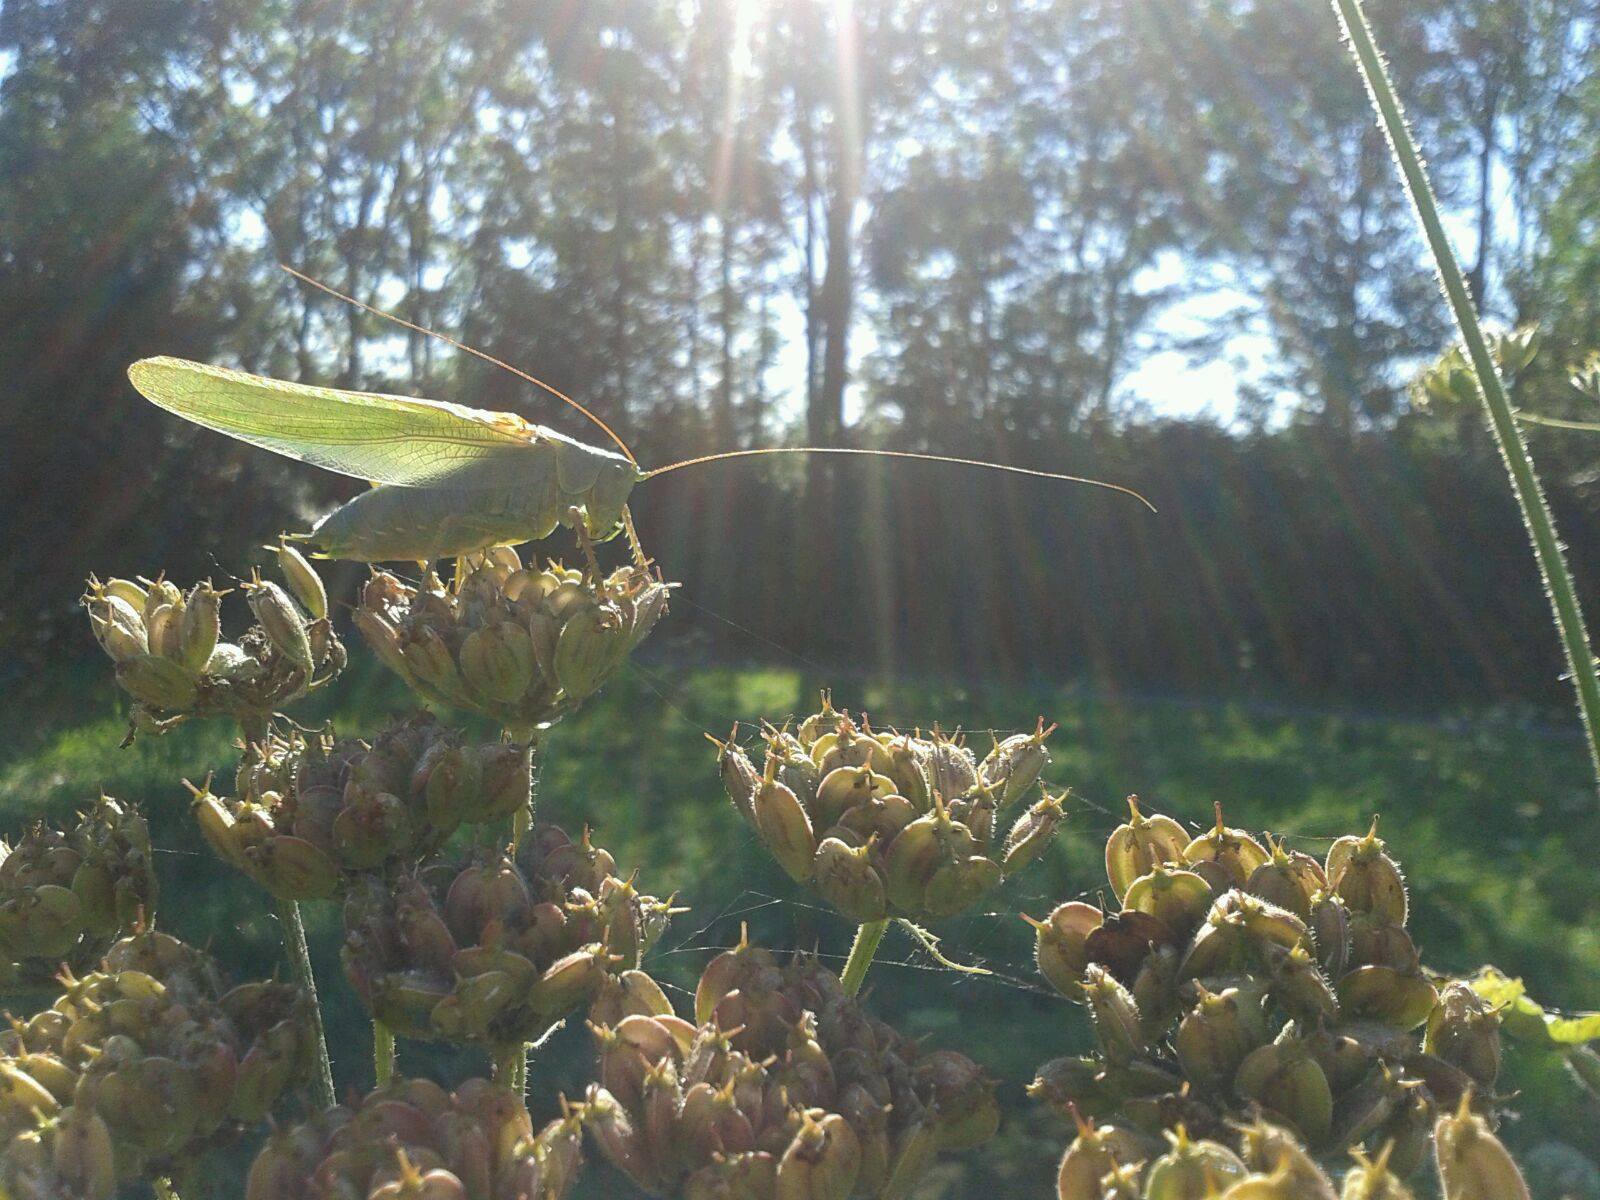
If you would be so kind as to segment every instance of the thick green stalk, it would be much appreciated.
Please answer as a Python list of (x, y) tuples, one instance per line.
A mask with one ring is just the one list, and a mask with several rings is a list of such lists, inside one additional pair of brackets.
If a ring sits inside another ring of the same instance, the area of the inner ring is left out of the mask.
[(293, 901), (278, 901), (278, 909), (284, 946), (289, 956), (291, 969), (296, 983), (310, 1000), (310, 1018), (317, 1056), (318, 1078), (313, 1082), (317, 1103), (322, 1109), (331, 1109), (336, 1103), (331, 1065), (324, 1030), (321, 1010), (299, 905)]
[(381, 1088), (391, 1082), (396, 1069), (396, 1050), (394, 1034), (384, 1022), (374, 1019), (372, 1024), (373, 1030), (373, 1059), (376, 1085)]
[(889, 922), (885, 920), (865, 923), (859, 927), (848, 958), (840, 977), (846, 994), (852, 996), (858, 994), (878, 948), (887, 930)]
[(1577, 594), (1557, 530), (1508, 397), (1484, 337), (1467, 284), (1443, 228), (1431, 185), (1360, 0), (1332, 0), (1424, 233), (1478, 383), (1480, 394), (1532, 543), (1571, 674), (1596, 776), (1600, 781), (1600, 685)]

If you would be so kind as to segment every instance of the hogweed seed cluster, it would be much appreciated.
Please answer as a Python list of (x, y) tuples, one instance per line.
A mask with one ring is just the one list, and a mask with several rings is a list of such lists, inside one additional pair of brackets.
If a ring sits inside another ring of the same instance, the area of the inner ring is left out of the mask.
[(157, 888), (146, 821), (136, 808), (102, 795), (70, 829), (58, 830), (39, 822), (27, 830), (14, 846), (0, 841), (0, 987), (43, 984), (57, 976), (63, 966), (73, 970), (89, 969), (118, 935), (154, 918)]
[[(281, 710), (329, 682), (346, 661), (317, 572), (287, 544), (276, 552), (281, 585), (254, 576), (240, 588), (254, 623), (224, 642), (223, 592), (155, 580), (90, 582), (84, 605), (143, 731), (160, 733), (191, 717), (227, 717), (239, 725), (241, 757), (228, 782), (193, 787), (192, 812), (204, 843), (278, 902), (294, 983), (263, 980), (228, 989), (206, 955), (153, 928), (156, 892), (148, 833), (137, 810), (104, 797), (64, 830), (37, 825), (0, 852), (0, 984), (58, 982), (59, 998), (0, 1033), (0, 1193), (8, 1200), (105, 1200), (137, 1178), (195, 1184), (209, 1150), (270, 1123), (248, 1176), (246, 1200), (561, 1200), (581, 1176), (585, 1143), (643, 1192), (670, 1200), (906, 1200), (945, 1156), (984, 1145), (1000, 1125), (999, 1083), (959, 1047), (922, 1044), (874, 1017), (856, 993), (888, 921), (937, 922), (1001, 897), (1004, 881), (1047, 852), (1064, 819), (1064, 796), (1043, 786), (1051, 728), (1004, 738), (980, 758), (959, 735), (879, 730), (830, 703), (790, 726), (766, 726), (758, 764), (734, 738), (718, 746), (722, 785), (778, 864), (861, 930), (841, 975), (805, 953), (784, 960), (746, 940), (710, 960), (682, 1017), (647, 970), (671, 911), (591, 839), (534, 819), (533, 765), (541, 740), (616, 671), (663, 613), (669, 589), (644, 560), (606, 574), (584, 541), (585, 570), (527, 561), (507, 546), (462, 557), (447, 581), (374, 572), (352, 615), (367, 644), (423, 700), (489, 717), (503, 734), (471, 738), (434, 713), (415, 712), (361, 738), (298, 725)], [(1087, 1013), (1095, 1051), (1045, 1063), (1031, 1089), (1076, 1131), (1057, 1172), (1060, 1200), (1408, 1200), (1420, 1165), (1433, 1161), (1447, 1200), (1527, 1196), (1498, 1135), (1499, 1016), (1469, 985), (1428, 972), (1411, 938), (1405, 881), (1376, 832), (1337, 839), (1322, 860), (1223, 824), (1199, 832), (1134, 806), (1104, 848), (1112, 905), (1066, 902), (1036, 923), (1039, 970)], [(333, 1103), (298, 903), (339, 905), (344, 983), (374, 1021), (376, 1090)], [(587, 1025), (594, 1049), (592, 1082), (540, 1128), (525, 1103), (527, 1048), (566, 1022)], [(450, 1090), (396, 1070), (393, 1037), (460, 1045), (493, 1073)]]
[(387, 728), (370, 740), (308, 737), (300, 731), (276, 732), (247, 748), (236, 775), (234, 796), (218, 797), (207, 787), (195, 797), (195, 813), (202, 832), (218, 855), (280, 898), (302, 900), (329, 898), (358, 877), (414, 867), (440, 848), (460, 826), (504, 823), (531, 803), (531, 746), (501, 741), (474, 745), (424, 712)]
[(816, 959), (799, 955), (782, 966), (769, 951), (745, 942), (710, 962), (696, 987), (694, 1022), (675, 1016), (661, 991), (637, 983), (612, 1002), (612, 1022), (591, 1024), (599, 1050), (598, 1081), (589, 1091), (582, 1117), (600, 1151), (646, 1193), (661, 1197), (836, 1200), (906, 1197), (942, 1151), (971, 1148), (993, 1136), (1000, 1117), (993, 1084), (973, 1061), (953, 1050), (928, 1050), (872, 1017)]
[(835, 709), (825, 694), (823, 706), (794, 729), (767, 729), (763, 769), (759, 770), (732, 738), (720, 747), (719, 764), (725, 787), (737, 810), (752, 825), (781, 867), (794, 879), (811, 887), (840, 913), (859, 923), (879, 922), (892, 915), (915, 920), (950, 917), (966, 909), (1044, 852), (1063, 818), (1062, 798), (1045, 792), (1002, 830), (1000, 821), (1035, 788), (1048, 761), (1047, 729), (1001, 741), (980, 761), (961, 740), (945, 736), (878, 732)]
[(421, 584), (410, 584), (387, 572), (376, 573), (364, 589), (354, 619), (372, 650), (422, 698), (481, 713), (525, 737), (553, 722), (600, 688), (665, 612), (669, 587), (642, 565), (627, 566), (602, 577), (596, 565), (583, 572), (554, 563), (524, 565), (515, 548), (500, 547), (464, 559), (448, 587), (432, 575)]
[(267, 1117), (282, 1091), (306, 1074), (311, 1059), (304, 997), (290, 985), (259, 981), (228, 988), (209, 957), (164, 933), (145, 932), (123, 939), (110, 949), (97, 969), (79, 978), (63, 976), (64, 992), (46, 1009), (0, 1033), (0, 1193), (16, 1197), (80, 1196), (90, 1200), (109, 1200), (118, 1186), (157, 1174), (181, 1176), (195, 1155)]
[(535, 826), (514, 853), (476, 854), (464, 862), (440, 861), (391, 881), (370, 880), (352, 891), (345, 905), (344, 965), (348, 979), (369, 1011), (395, 1032), (414, 1038), (501, 1047), (537, 1040), (557, 1021), (590, 1003), (608, 976), (635, 968), (666, 926), (669, 906), (618, 877), (613, 857), (584, 838), (576, 843), (555, 826)]
[(132, 728), (161, 732), (191, 717), (222, 716), (253, 725), (334, 679), (346, 664), (346, 651), (333, 631), (321, 580), (299, 552), (284, 544), (278, 552), (279, 566), (289, 588), (256, 575), (243, 586), (255, 623), (234, 641), (223, 640), (221, 623), (222, 593), (204, 581), (184, 591), (164, 577), (137, 581), (115, 578), (103, 583), (91, 577), (83, 602), (96, 638), (115, 663), (116, 681), (132, 699)]
[[(1347, 1167), (1344, 1197), (1409, 1196), (1404, 1183), (1437, 1149), (1450, 1200), (1516, 1193), (1467, 1190), (1445, 1168), (1444, 1131), (1471, 1130), (1478, 1146), (1499, 1146), (1492, 1133), (1501, 1053), (1498, 1017), (1470, 986), (1428, 973), (1407, 929), (1408, 897), (1401, 870), (1375, 832), (1336, 839), (1323, 860), (1225, 825), (1219, 808), (1213, 829), (1193, 837), (1171, 817), (1144, 814), (1131, 798), (1129, 819), (1112, 833), (1105, 848), (1106, 874), (1119, 908), (1067, 901), (1035, 924), (1039, 972), (1059, 991), (1087, 1008), (1096, 1041), (1093, 1054), (1046, 1062), (1031, 1088), (1033, 1096), (1068, 1113), (1079, 1131), (1062, 1162), (1058, 1184), (1061, 1200), (1206, 1197), (1209, 1176), (1233, 1199), (1336, 1195), (1322, 1166)], [(1281, 1165), (1250, 1149), (1269, 1127), (1273, 1143), (1294, 1146)], [(1474, 1165), (1491, 1152), (1474, 1150)]]

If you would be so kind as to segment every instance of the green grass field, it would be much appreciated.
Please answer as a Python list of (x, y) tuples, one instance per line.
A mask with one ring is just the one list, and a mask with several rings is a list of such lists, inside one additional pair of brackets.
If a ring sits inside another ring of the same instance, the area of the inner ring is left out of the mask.
[[(1031, 934), (1015, 912), (1045, 913), (1058, 900), (1093, 892), (1104, 883), (1098, 855), (1128, 792), (1191, 823), (1205, 822), (1219, 800), (1232, 824), (1282, 833), (1313, 853), (1335, 835), (1364, 829), (1373, 816), (1411, 878), (1417, 939), (1434, 968), (1467, 971), (1486, 961), (1525, 977), (1538, 997), (1571, 1009), (1600, 1007), (1600, 898), (1591, 881), (1600, 813), (1578, 739), (1489, 718), (1429, 723), (1319, 715), (1272, 715), (1235, 706), (1104, 698), (1038, 688), (978, 690), (938, 683), (892, 686), (853, 682), (836, 686), (836, 702), (871, 712), (875, 723), (1009, 730), (1032, 726), (1038, 714), (1060, 722), (1049, 780), (1073, 787), (1072, 818), (1046, 860), (1010, 883), (985, 910), (936, 928), (951, 958), (992, 969), (992, 976), (952, 974), (893, 932), (867, 984), (875, 1008), (918, 1035), (966, 1050), (1001, 1078), (1009, 1118), (999, 1146), (942, 1170), (925, 1194), (961, 1196), (980, 1178), (992, 1196), (1042, 1196), (1066, 1133), (1021, 1094), (1038, 1062), (1081, 1046), (1088, 1035), (1083, 1015), (1042, 987), (1031, 969)], [(688, 987), (714, 949), (736, 940), (742, 920), (758, 940), (842, 956), (852, 930), (784, 879), (722, 797), (705, 733), (811, 710), (816, 681), (784, 669), (686, 670), (657, 664), (636, 667), (547, 739), (540, 779), (541, 817), (574, 827), (586, 822), (649, 892), (676, 893), (692, 910), (677, 919), (649, 963), (665, 982)], [(189, 822), (183, 779), (230, 771), (229, 729), (197, 726), (117, 750), (124, 728), (108, 673), (94, 662), (50, 693), (0, 699), (0, 832), (15, 832), (36, 815), (63, 816), (100, 789), (145, 805), (160, 850), (163, 927), (212, 948), (236, 972), (271, 972), (279, 963), (275, 930), (262, 896), (213, 860)], [(1524, 1090), (1511, 1140), (1522, 1148), (1559, 1138), (1600, 1154), (1599, 1113), (1551, 1064), (1520, 1060), (1513, 1051), (1509, 1083)], [(329, 904), (308, 910), (341, 1090), (370, 1085), (367, 1026), (337, 968), (338, 910)], [(341, 680), (321, 710), (346, 734), (364, 733), (405, 708), (405, 693), (374, 669)], [(534, 1104), (551, 1109), (556, 1092), (581, 1093), (589, 1065), (588, 1033), (569, 1026), (543, 1051), (532, 1072)], [(483, 1064), (405, 1043), (401, 1062), (459, 1076)], [(627, 1189), (596, 1168), (580, 1195), (627, 1195)]]

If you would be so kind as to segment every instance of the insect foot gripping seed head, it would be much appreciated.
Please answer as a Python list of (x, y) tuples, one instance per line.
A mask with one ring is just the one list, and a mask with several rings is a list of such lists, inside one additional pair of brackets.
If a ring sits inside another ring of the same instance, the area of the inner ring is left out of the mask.
[(401, 1035), (496, 1047), (532, 1040), (600, 994), (607, 976), (632, 971), (666, 926), (667, 903), (638, 893), (631, 882), (619, 877), (610, 854), (583, 841), (575, 843), (556, 827), (542, 826), (531, 830), (514, 856), (480, 853), (466, 861), (438, 863), (387, 881), (372, 877), (352, 885), (345, 907), (344, 967), (350, 982), (373, 1015)]
[(195, 812), (201, 830), (218, 855), (282, 899), (303, 900), (329, 897), (360, 875), (411, 869), (440, 847), (459, 826), (499, 820), (525, 807), (530, 797), (528, 747), (502, 743), (472, 745), (424, 712), (391, 726), (371, 740), (307, 738), (299, 732), (273, 733), (248, 749), (236, 776), (236, 796), (225, 799), (204, 788), (196, 793)]
[(1470, 1095), (1463, 1097), (1455, 1113), (1442, 1115), (1435, 1126), (1435, 1157), (1444, 1200), (1531, 1200), (1530, 1192), (1511, 1156), (1483, 1117), (1472, 1111)]
[(397, 1078), (355, 1103), (320, 1113), (301, 1125), (276, 1128), (257, 1156), (247, 1178), (243, 1200), (298, 1200), (314, 1194), (361, 1200), (559, 1200), (568, 1195), (580, 1171), (582, 1130), (575, 1110), (536, 1130), (522, 1100), (510, 1090), (482, 1079), (468, 1079), (452, 1093), (427, 1080)]
[[(308, 1000), (292, 986), (275, 983), (251, 983), (227, 990), (209, 957), (162, 933), (142, 933), (115, 943), (94, 972), (66, 980), (66, 990), (50, 1008), (0, 1034), (0, 1139), (30, 1133), (17, 1118), (17, 1097), (31, 1098), (29, 1124), (49, 1150), (52, 1168), (65, 1179), (81, 1181), (84, 1195), (109, 1195), (108, 1178), (122, 1185), (153, 1174), (168, 1174), (195, 1155), (265, 1117), (282, 1091), (304, 1075), (311, 1053)], [(0, 1145), (0, 1181), (16, 1157)]]
[(12, 847), (0, 841), (0, 983), (40, 985), (56, 977), (64, 966), (77, 972), (92, 966), (115, 938), (154, 916), (157, 890), (147, 826), (137, 809), (103, 796), (78, 818), (76, 827), (59, 831), (37, 823)]
[(893, 916), (926, 919), (956, 915), (1044, 853), (1064, 818), (1063, 797), (1043, 794), (1001, 830), (996, 816), (1034, 788), (1047, 761), (1045, 728), (1000, 742), (982, 763), (956, 738), (875, 732), (824, 697), (823, 708), (801, 721), (795, 731), (768, 729), (763, 767), (759, 771), (733, 739), (717, 743), (719, 771), (731, 800), (790, 877), (807, 884), (851, 921), (870, 922)]
[(354, 621), (379, 657), (422, 697), (486, 714), (506, 727), (525, 734), (554, 722), (603, 685), (665, 612), (669, 587), (637, 564), (620, 569), (603, 578), (552, 563), (524, 565), (515, 549), (503, 546), (458, 559), (454, 581), (448, 588), (433, 576), (416, 586), (385, 572), (376, 573), (363, 590)]
[[(1256, 1177), (1231, 1184), (1271, 1196), (1307, 1182), (1279, 1178), (1276, 1159), (1251, 1160), (1244, 1130), (1263, 1113), (1291, 1132), (1295, 1152), (1344, 1169), (1349, 1149), (1390, 1147), (1385, 1169), (1402, 1180), (1428, 1156), (1436, 1117), (1474, 1091), (1485, 1114), (1493, 1116), (1492, 1085), (1500, 1064), (1497, 1018), (1466, 985), (1446, 984), (1437, 991), (1396, 911), (1367, 903), (1366, 896), (1395, 894), (1382, 886), (1345, 896), (1329, 891), (1351, 871), (1327, 871), (1272, 838), (1227, 828), (1220, 821), (1212, 831), (1185, 844), (1181, 862), (1151, 852), (1146, 873), (1123, 882), (1120, 907), (1069, 901), (1035, 924), (1039, 972), (1059, 991), (1089, 1008), (1097, 1041), (1094, 1054), (1046, 1062), (1029, 1092), (1047, 1105), (1158, 1138), (1183, 1126), (1191, 1137), (1219, 1142), (1240, 1153)], [(1110, 863), (1123, 864), (1167, 819), (1139, 814), (1112, 835)], [(1371, 871), (1370, 878), (1398, 879), (1391, 859)], [(1379, 852), (1364, 844), (1355, 852), (1373, 864)]]
[[(345, 652), (325, 614), (308, 618), (285, 589), (256, 577), (244, 587), (257, 623), (235, 642), (221, 640), (221, 593), (204, 581), (184, 592), (165, 578), (146, 584), (117, 579), (102, 583), (91, 576), (83, 601), (94, 635), (115, 663), (117, 683), (133, 698), (133, 727), (159, 733), (192, 716), (223, 716), (254, 724), (334, 678), (345, 665)], [(315, 575), (303, 559), (284, 562), (294, 593), (311, 595)]]
[(782, 966), (771, 953), (746, 941), (709, 963), (697, 989), (694, 1024), (658, 1010), (591, 1024), (598, 1045), (598, 1078), (582, 1111), (593, 1142), (605, 1157), (650, 1195), (765, 1200), (811, 1197), (844, 1200), (852, 1196), (905, 1197), (942, 1152), (979, 1145), (995, 1133), (999, 1114), (992, 1084), (966, 1055), (926, 1049), (871, 1016), (816, 959), (798, 956)]

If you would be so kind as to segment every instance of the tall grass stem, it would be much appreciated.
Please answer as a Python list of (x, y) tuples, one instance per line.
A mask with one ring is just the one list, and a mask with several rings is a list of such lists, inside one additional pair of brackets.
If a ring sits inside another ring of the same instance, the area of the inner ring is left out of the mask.
[(1535, 554), (1573, 680), (1596, 779), (1600, 783), (1600, 685), (1575, 586), (1556, 527), (1511, 404), (1484, 337), (1470, 291), (1445, 232), (1430, 181), (1360, 0), (1331, 0), (1334, 7), (1432, 254), (1440, 281), (1474, 371), (1493, 435), (1502, 455)]
[(310, 1016), (318, 1071), (314, 1087), (317, 1102), (322, 1109), (332, 1109), (336, 1102), (331, 1065), (325, 1034), (320, 1001), (318, 996), (303, 923), (298, 902), (278, 901), (278, 910), (284, 946), (289, 955), (291, 970), (296, 983), (310, 1000)]
[(847, 995), (854, 996), (858, 994), (878, 948), (888, 928), (888, 920), (863, 923), (858, 929), (848, 958), (841, 974), (841, 981)]

